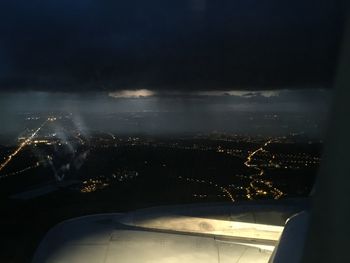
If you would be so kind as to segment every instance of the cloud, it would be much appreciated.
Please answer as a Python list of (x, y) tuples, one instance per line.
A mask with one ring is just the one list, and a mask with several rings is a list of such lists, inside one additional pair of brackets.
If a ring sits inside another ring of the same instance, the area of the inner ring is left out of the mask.
[(277, 96), (281, 93), (280, 92), (279, 90), (262, 90), (256, 91), (250, 90), (252, 91), (246, 90), (216, 90), (212, 91), (198, 91), (194, 93), (200, 96), (235, 96), (248, 98), (260, 96), (268, 98), (271, 97)]
[(219, 1), (210, 0), (172, 1), (117, 1), (87, 0), (35, 1), (13, 0), (0, 2), (0, 91), (19, 90), (70, 91), (80, 92), (89, 91), (111, 91), (141, 87), (151, 90), (181, 90), (185, 91), (208, 90), (255, 89), (279, 88), (281, 86), (326, 85), (331, 83), (341, 31), (341, 12), (334, 0), (323, 0), (315, 8), (314, 1), (297, 0), (289, 1), (272, 1), (264, 2), (257, 0)]

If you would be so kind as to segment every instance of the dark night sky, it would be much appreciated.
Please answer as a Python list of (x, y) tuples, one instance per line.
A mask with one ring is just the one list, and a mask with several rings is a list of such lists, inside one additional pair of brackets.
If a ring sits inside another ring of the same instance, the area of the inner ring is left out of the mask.
[(180, 90), (184, 91), (270, 88), (293, 86), (328, 86), (332, 79), (336, 62), (337, 50), (342, 30), (342, 14), (337, 1), (331, 0), (310, 1), (306, 0), (283, 1), (279, 0), (236, 0), (224, 1), (208, 0), (146, 1), (142, 0), (114, 1), (88, 0), (81, 1), (63, 0), (39, 0), (27, 1), (12, 0), (0, 2), (0, 91), (29, 90), (56, 91), (100, 91), (124, 89)]

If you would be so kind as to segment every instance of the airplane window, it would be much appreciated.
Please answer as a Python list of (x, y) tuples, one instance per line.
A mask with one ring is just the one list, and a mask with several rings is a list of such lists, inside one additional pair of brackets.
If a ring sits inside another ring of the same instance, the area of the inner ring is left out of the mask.
[[(234, 207), (238, 205), (300, 203), (303, 207), (312, 191), (320, 164), (333, 92), (332, 87), (343, 29), (342, 11), (337, 1), (323, 0), (316, 4), (312, 1), (216, 1), (206, 0), (164, 1), (16, 1), (0, 2), (0, 205), (1, 262), (28, 262), (48, 230), (64, 220), (92, 214), (109, 213), (123, 213), (151, 207), (189, 205), (197, 209), (204, 205), (222, 205)], [(281, 214), (269, 210), (268, 214), (228, 213), (225, 217), (243, 223), (273, 224)], [(225, 230), (231, 227), (217, 221), (199, 227), (208, 234), (215, 225)], [(150, 221), (140, 226), (161, 227)], [(222, 220), (219, 210), (215, 210), (215, 220)], [(280, 233), (280, 223), (271, 230)], [(283, 223), (291, 214), (282, 215)], [(262, 258), (267, 262), (271, 251)], [(270, 238), (277, 242), (279, 235)], [(135, 215), (134, 224), (138, 225)]]

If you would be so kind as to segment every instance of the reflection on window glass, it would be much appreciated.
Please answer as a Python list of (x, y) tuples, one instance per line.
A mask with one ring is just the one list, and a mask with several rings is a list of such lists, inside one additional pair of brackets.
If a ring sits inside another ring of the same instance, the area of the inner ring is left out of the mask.
[[(339, 41), (342, 29), (340, 11), (335, 1), (324, 1), (316, 8), (311, 1), (222, 1), (199, 0), (167, 2), (163, 1), (91, 1), (49, 1), (37, 3), (22, 1), (12, 1), (0, 4), (0, 87), (0, 203), (3, 211), (0, 220), (1, 245), (7, 252), (0, 255), (0, 261), (22, 262), (24, 257), (30, 257), (46, 231), (65, 219), (94, 213), (121, 212), (161, 205), (222, 202), (234, 204), (241, 201), (284, 200), (308, 197), (312, 190), (320, 163), (332, 95), (331, 86), (335, 70)], [(18, 247), (24, 254), (15, 255)]]

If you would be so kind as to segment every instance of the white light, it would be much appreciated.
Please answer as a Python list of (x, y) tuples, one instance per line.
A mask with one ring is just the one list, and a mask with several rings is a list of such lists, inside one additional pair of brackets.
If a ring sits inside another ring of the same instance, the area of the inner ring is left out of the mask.
[(139, 89), (137, 90), (124, 90), (112, 92), (109, 93), (109, 96), (115, 98), (138, 98), (154, 96), (155, 94), (153, 91), (145, 89)]

